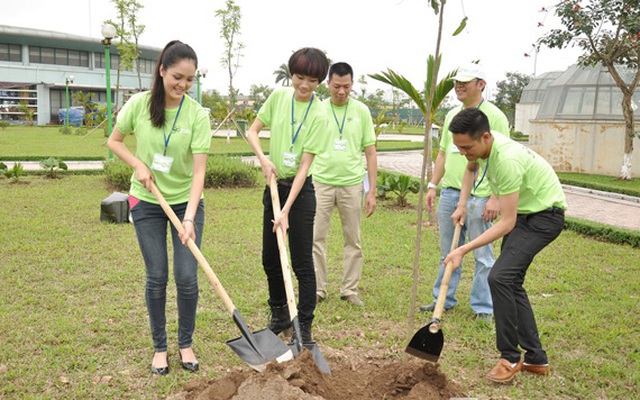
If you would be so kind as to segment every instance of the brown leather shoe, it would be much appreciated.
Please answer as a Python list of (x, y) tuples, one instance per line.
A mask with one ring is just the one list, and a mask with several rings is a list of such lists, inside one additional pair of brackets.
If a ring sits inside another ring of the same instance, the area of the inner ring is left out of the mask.
[(540, 365), (536, 364), (531, 364), (523, 363), (522, 368), (522, 370), (536, 374), (545, 376), (549, 374), (549, 365), (547, 364)]
[(355, 294), (351, 294), (351, 295), (344, 296), (340, 296), (340, 299), (348, 302), (353, 305), (358, 306), (363, 306), (364, 304)]
[(522, 361), (518, 362), (515, 366), (512, 366), (512, 363), (505, 359), (501, 358), (493, 369), (485, 376), (491, 381), (499, 383), (505, 383), (511, 381), (514, 376), (521, 371), (523, 362)]

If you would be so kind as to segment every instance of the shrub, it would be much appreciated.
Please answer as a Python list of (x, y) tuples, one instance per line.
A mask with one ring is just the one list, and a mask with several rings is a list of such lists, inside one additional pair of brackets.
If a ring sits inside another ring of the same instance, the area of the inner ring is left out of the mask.
[(53, 179), (57, 178), (58, 176), (57, 174), (58, 170), (67, 170), (68, 168), (66, 164), (62, 160), (52, 157), (48, 158), (40, 161), (39, 163), (42, 168), (46, 171), (46, 177)]
[[(207, 161), (204, 186), (217, 188), (224, 187), (251, 187), (256, 185), (258, 180), (259, 174), (258, 169), (242, 161), (240, 156), (213, 155), (209, 155)], [(134, 170), (127, 164), (117, 158), (104, 162), (104, 170), (107, 180), (117, 191), (128, 191), (130, 186), (130, 180)]]
[(24, 175), (24, 169), (21, 163), (20, 162), (16, 162), (13, 167), (12, 169), (8, 169), (6, 165), (2, 163), (2, 166), (0, 166), (2, 172), (5, 176), (6, 177), (11, 180), (15, 183), (17, 183), (22, 175)]
[(379, 196), (383, 199), (386, 199), (387, 192), (394, 192), (397, 196), (397, 204), (402, 207), (407, 206), (407, 199), (409, 192), (418, 193), (419, 189), (419, 181), (404, 174), (399, 174), (389, 173), (385, 171), (381, 171), (378, 177), (377, 191)]
[(9, 122), (5, 121), (0, 121), (0, 129), (1, 129), (5, 130), (4, 129), (10, 126)]
[(133, 168), (118, 158), (104, 162), (104, 170), (107, 181), (115, 190), (125, 192), (129, 190), (131, 177), (133, 173)]
[(205, 187), (212, 187), (216, 188), (227, 187), (251, 187), (256, 185), (258, 180), (258, 169), (242, 161), (241, 157), (237, 156), (217, 155), (208, 155), (205, 179)]

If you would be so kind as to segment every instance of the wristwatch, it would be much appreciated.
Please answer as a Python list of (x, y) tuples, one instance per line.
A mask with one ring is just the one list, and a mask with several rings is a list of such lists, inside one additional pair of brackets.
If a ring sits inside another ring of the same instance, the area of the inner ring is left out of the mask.
[(437, 185), (431, 182), (428, 182), (428, 186), (427, 184), (428, 189), (437, 189)]

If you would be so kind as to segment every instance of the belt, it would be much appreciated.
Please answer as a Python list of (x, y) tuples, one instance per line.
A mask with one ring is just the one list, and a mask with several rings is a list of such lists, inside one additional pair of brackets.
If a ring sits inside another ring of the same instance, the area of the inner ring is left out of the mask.
[[(291, 187), (295, 178), (296, 177), (293, 177), (289, 178), (284, 178), (278, 179), (276, 180), (278, 184), (283, 186), (290, 187)], [(310, 183), (311, 183), (312, 177), (310, 174), (309, 176), (307, 176), (303, 184), (304, 185)]]
[(553, 206), (547, 209), (543, 210), (543, 212), (549, 212), (553, 214), (558, 214), (563, 215), (565, 214), (565, 210), (561, 208)]

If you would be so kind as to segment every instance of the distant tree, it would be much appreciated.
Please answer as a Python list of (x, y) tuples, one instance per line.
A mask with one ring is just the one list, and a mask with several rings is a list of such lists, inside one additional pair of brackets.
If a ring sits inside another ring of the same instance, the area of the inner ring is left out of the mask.
[(242, 56), (242, 51), (245, 47), (243, 43), (237, 40), (240, 35), (241, 29), (241, 19), (242, 17), (240, 7), (235, 4), (234, 0), (226, 0), (226, 8), (222, 9), (216, 10), (216, 17), (219, 17), (221, 21), (220, 35), (224, 42), (225, 47), (223, 55), (220, 61), (221, 65), (227, 69), (229, 80), (229, 103), (233, 108), (236, 103), (237, 92), (234, 88), (233, 83), (233, 79), (240, 65), (240, 60)]
[(137, 76), (138, 76), (139, 90), (143, 89), (142, 85), (141, 70), (139, 43), (139, 38), (145, 29), (145, 25), (139, 25), (137, 15), (139, 10), (144, 7), (143, 5), (134, 0), (129, 0), (127, 7), (127, 18), (131, 34), (133, 40), (131, 49), (132, 51), (133, 60), (135, 60)]
[(366, 77), (366, 75), (361, 75), (357, 81), (360, 86), (360, 93), (357, 98), (361, 101), (366, 98), (367, 87), (366, 86), (368, 83)]
[(282, 86), (290, 86), (292, 78), (291, 74), (288, 67), (288, 64), (284, 63), (272, 74), (276, 75), (275, 83), (277, 84), (282, 81)]
[(256, 111), (259, 109), (273, 91), (274, 90), (265, 85), (251, 85), (250, 90), (250, 98), (253, 102), (253, 107)]
[(531, 79), (530, 75), (514, 72), (506, 72), (506, 80), (504, 80), (497, 82), (498, 91), (493, 101), (496, 106), (501, 109), (508, 119), (510, 127), (513, 129), (515, 121), (515, 108), (517, 103), (519, 103), (523, 90), (529, 83)]
[[(578, 0), (563, 0), (555, 5), (555, 14), (560, 17), (563, 28), (553, 29), (546, 35), (539, 39), (538, 43), (553, 48), (580, 47), (584, 52), (577, 61), (580, 66), (594, 66), (601, 63), (606, 67), (623, 95), (622, 100), (622, 107), (625, 123), (625, 136), (623, 158), (619, 178), (625, 180), (631, 180), (632, 153), (634, 149), (633, 140), (637, 135), (635, 131), (632, 98), (640, 80), (640, 2), (636, 0), (596, 0), (585, 2)], [(628, 75), (627, 81), (622, 77)]]
[(328, 88), (324, 82), (323, 82), (318, 85), (318, 86), (315, 91), (315, 95), (318, 100), (324, 100), (331, 97), (331, 94)]

